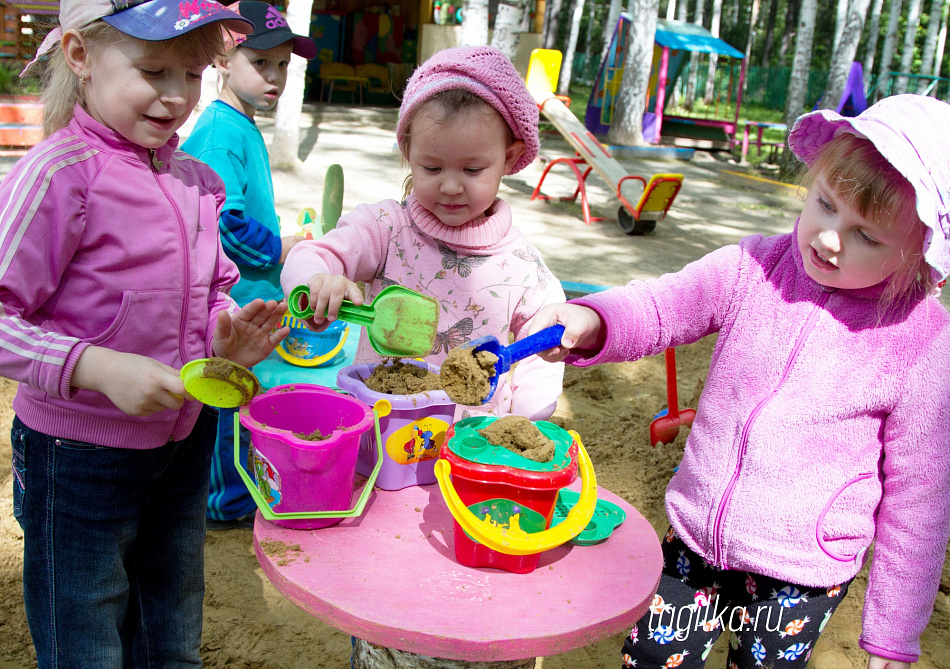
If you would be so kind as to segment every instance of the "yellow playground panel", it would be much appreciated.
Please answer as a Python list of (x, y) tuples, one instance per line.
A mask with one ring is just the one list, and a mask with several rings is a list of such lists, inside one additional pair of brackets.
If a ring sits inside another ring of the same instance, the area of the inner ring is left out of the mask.
[[(618, 211), (618, 223), (626, 234), (637, 235), (655, 230), (656, 222), (665, 217), (682, 185), (683, 174), (656, 174), (648, 180), (641, 176), (629, 175), (605, 147), (569, 110), (570, 99), (555, 95), (562, 57), (558, 50), (535, 49), (530, 56), (526, 85), (536, 101), (542, 114), (574, 148), (577, 155), (569, 158), (557, 158), (546, 165), (530, 199), (551, 199), (541, 193), (541, 186), (551, 168), (559, 164), (567, 165), (575, 174), (578, 184), (573, 196), (559, 198), (566, 201), (575, 201), (580, 194), (585, 223), (603, 219), (591, 216), (586, 193), (586, 178), (594, 170), (613, 192), (622, 205)], [(635, 191), (634, 183), (640, 183), (640, 192)]]

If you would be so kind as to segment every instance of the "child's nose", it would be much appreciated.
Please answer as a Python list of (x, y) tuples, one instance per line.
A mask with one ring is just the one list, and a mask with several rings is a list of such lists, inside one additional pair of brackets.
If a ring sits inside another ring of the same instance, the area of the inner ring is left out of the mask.
[(834, 230), (825, 230), (818, 234), (818, 241), (828, 250), (832, 252), (837, 253), (841, 251), (840, 239), (838, 233)]
[(461, 180), (454, 176), (450, 175), (446, 175), (441, 182), (441, 190), (443, 194), (458, 194), (462, 192), (462, 185)]

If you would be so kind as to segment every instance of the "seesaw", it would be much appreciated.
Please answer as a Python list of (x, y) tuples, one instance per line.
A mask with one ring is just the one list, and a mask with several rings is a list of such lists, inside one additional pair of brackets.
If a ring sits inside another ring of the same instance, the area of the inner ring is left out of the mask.
[[(586, 190), (586, 179), (593, 170), (608, 185), (622, 205), (618, 211), (619, 226), (626, 234), (639, 235), (655, 230), (656, 222), (665, 217), (682, 185), (683, 174), (656, 174), (648, 179), (641, 176), (628, 174), (606, 148), (584, 126), (569, 109), (570, 99), (554, 94), (563, 55), (558, 50), (534, 49), (530, 58), (526, 84), (537, 103), (541, 113), (573, 147), (577, 155), (573, 157), (559, 157), (547, 163), (530, 199), (553, 199), (541, 193), (541, 188), (547, 174), (555, 165), (565, 164), (574, 172), (578, 184), (572, 196), (558, 199), (574, 202), (580, 194), (585, 224), (590, 224), (603, 218), (591, 216)], [(639, 195), (633, 187), (634, 182), (640, 184)]]

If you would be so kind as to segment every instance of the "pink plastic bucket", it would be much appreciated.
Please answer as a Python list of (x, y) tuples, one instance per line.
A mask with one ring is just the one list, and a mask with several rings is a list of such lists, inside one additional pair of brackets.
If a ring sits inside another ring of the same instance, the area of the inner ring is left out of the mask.
[[(311, 384), (292, 384), (277, 386), (253, 398), (249, 404), (240, 410), (240, 424), (251, 433), (251, 445), (254, 457), (254, 480), (269, 508), (276, 513), (305, 513), (344, 510), (350, 509), (357, 458), (362, 435), (369, 437), (374, 421), (372, 409), (361, 401), (324, 387)], [(272, 521), (282, 526), (299, 529), (312, 529), (329, 526), (341, 522), (342, 518), (277, 519)], [(327, 438), (320, 440), (304, 439), (297, 435), (315, 435), (316, 431)]]
[[(439, 451), (445, 440), (447, 431), (454, 419), (455, 405), (443, 390), (409, 395), (394, 395), (376, 392), (368, 388), (363, 381), (371, 375), (377, 364), (356, 364), (345, 367), (337, 373), (337, 386), (373, 407), (378, 400), (387, 400), (393, 408), (388, 416), (380, 418), (383, 452), (383, 463), (376, 482), (377, 487), (386, 490), (396, 490), (415, 485), (428, 485), (436, 482), (434, 470)], [(368, 476), (377, 462), (376, 451), (371, 434), (365, 434), (360, 443), (356, 472)], [(438, 374), (439, 367), (422, 361), (404, 360), (402, 362), (418, 365)]]

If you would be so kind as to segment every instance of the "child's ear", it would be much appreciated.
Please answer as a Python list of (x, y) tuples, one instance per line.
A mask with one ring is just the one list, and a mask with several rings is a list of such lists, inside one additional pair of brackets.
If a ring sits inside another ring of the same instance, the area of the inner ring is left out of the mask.
[(506, 175), (512, 168), (525, 152), (525, 144), (523, 140), (514, 140), (508, 147), (506, 151), (505, 170)]
[(218, 73), (224, 76), (229, 75), (229, 59), (226, 57), (217, 57), (213, 64), (214, 68), (218, 71)]
[(71, 70), (79, 77), (87, 77), (89, 73), (89, 47), (84, 37), (77, 31), (73, 29), (66, 30), (61, 39), (61, 45), (66, 63)]

